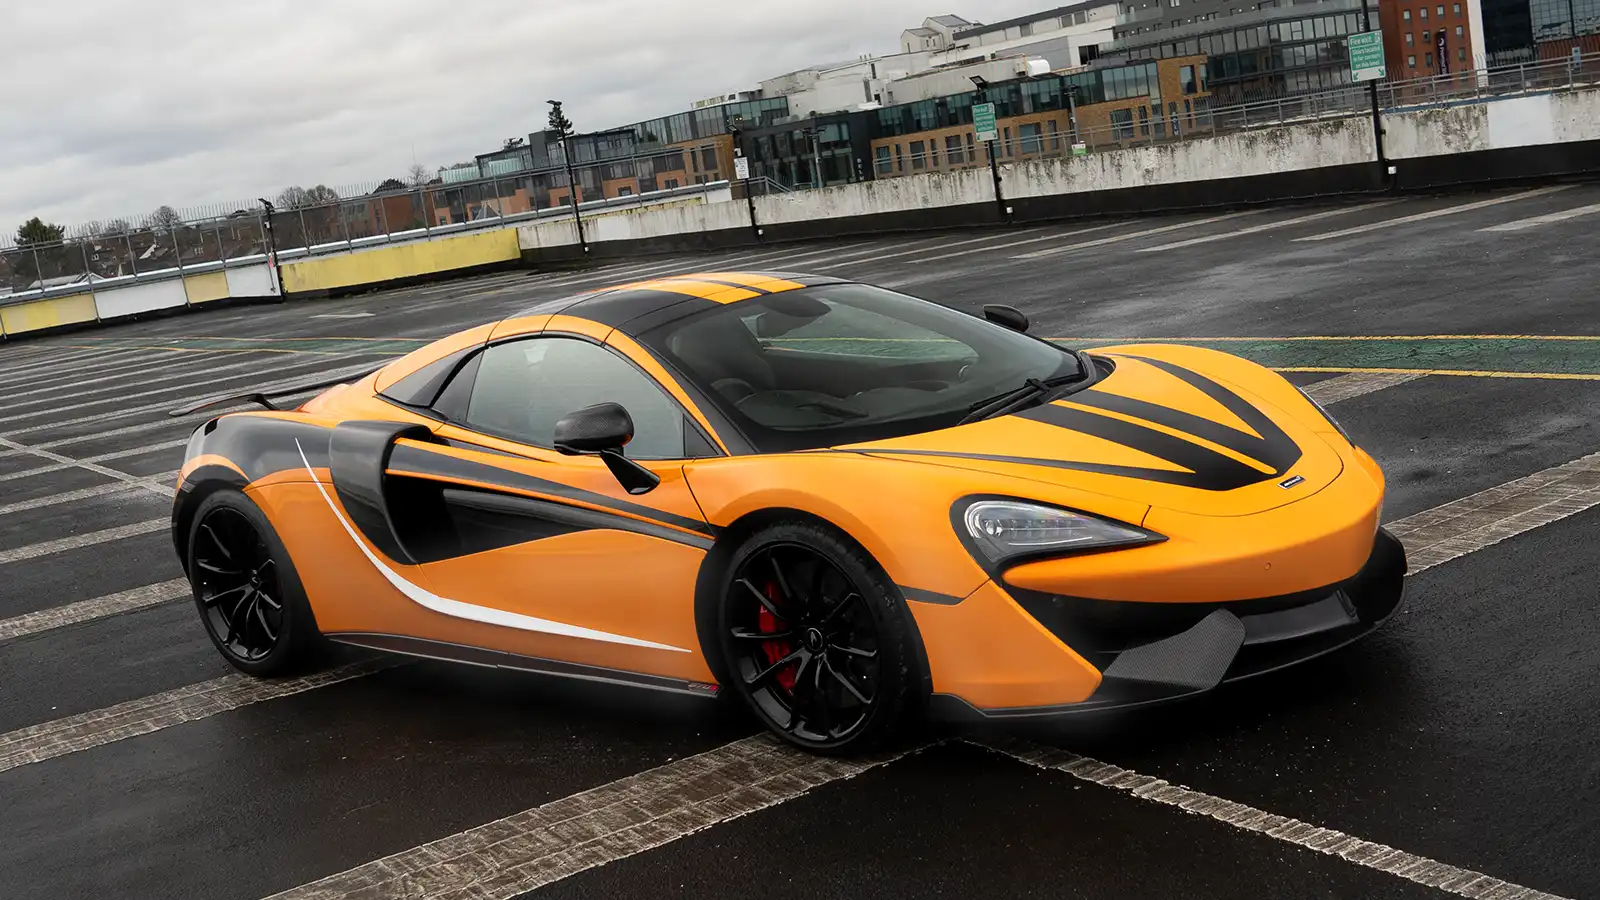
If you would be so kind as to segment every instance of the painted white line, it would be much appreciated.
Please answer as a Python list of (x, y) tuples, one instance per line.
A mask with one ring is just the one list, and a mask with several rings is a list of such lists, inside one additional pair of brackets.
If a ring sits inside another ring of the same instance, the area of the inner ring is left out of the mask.
[(0, 619), (0, 641), (28, 636), (72, 625), (157, 606), (192, 597), (190, 585), (184, 578), (164, 582), (6, 619)]
[[(913, 249), (880, 255), (844, 263), (835, 263), (817, 267), (819, 272), (849, 266), (874, 264), (885, 261), (919, 254), (930, 250), (939, 251), (951, 248), (1000, 240), (1014, 235), (1035, 234), (1043, 228), (1031, 228), (1019, 231), (991, 234), (980, 237), (940, 244), (932, 247)], [(982, 249), (992, 250), (993, 246)]]
[(78, 467), (130, 485), (138, 487), (169, 497), (173, 492), (155, 485), (147, 480), (84, 460), (80, 460), (55, 453), (45, 448), (25, 445), (0, 437), (0, 448), (4, 448), (7, 453), (18, 453), (32, 455), (66, 467)]
[[(175, 418), (164, 416), (152, 422), (44, 442), (25, 448), (26, 452), (44, 451), (76, 443), (159, 430), (204, 420), (227, 413), (259, 408), (251, 404), (243, 403), (233, 406), (210, 410)], [(10, 436), (30, 433), (176, 408), (205, 399), (205, 394), (123, 410), (31, 427), (7, 433)], [(375, 362), (329, 370), (309, 372), (288, 381), (291, 386), (293, 382), (324, 375), (330, 379), (352, 376), (379, 368), (384, 363)], [(251, 388), (269, 392), (283, 386), (283, 380)], [(314, 396), (319, 390), (293, 396)], [(0, 437), (0, 446), (7, 446), (6, 437)], [(292, 398), (278, 398), (283, 402)]]
[[(69, 388), (77, 384), (101, 383), (107, 380), (140, 375), (147, 373), (179, 371), (184, 368), (215, 362), (218, 357), (238, 355), (202, 351), (188, 352), (166, 351), (154, 355), (141, 350), (139, 355), (116, 364), (98, 365), (89, 368), (53, 371), (16, 383), (15, 388), (27, 387), (31, 390), (45, 390)], [(23, 395), (7, 390), (4, 395), (9, 398)]]
[(0, 551), (0, 565), (25, 561), (135, 536), (150, 534), (171, 529), (171, 518), (160, 518), (96, 531)]
[[(188, 442), (188, 437), (179, 439), (105, 453), (68, 462), (59, 462), (33, 469), (0, 475), (0, 482), (28, 478), (89, 464), (106, 462), (129, 456), (133, 456), (185, 447)], [(16, 454), (20, 451), (6, 450), (0, 451), (0, 455)], [(130, 478), (139, 476), (125, 475)]]
[(989, 254), (1016, 247), (1106, 230), (1126, 223), (1123, 222), (1113, 222), (1099, 225), (1048, 234), (1043, 236), (1012, 241), (984, 247), (957, 251), (919, 258), (913, 261), (922, 264), (980, 254)]
[[(146, 361), (138, 355), (154, 353), (140, 348), (117, 348), (109, 350), (63, 351), (61, 356), (33, 362), (25, 366), (16, 366), (0, 371), (0, 387), (30, 382), (42, 374), (48, 379), (103, 366), (109, 369)], [(160, 355), (178, 355), (171, 351), (160, 351)]]
[(263, 701), (289, 696), (362, 676), (397, 665), (394, 661), (382, 659), (345, 666), (304, 677), (281, 680), (263, 680), (240, 674), (229, 675), (109, 707), (0, 734), (0, 772), (97, 747), (201, 719)]
[[(229, 381), (268, 375), (276, 375), (294, 369), (323, 366), (332, 361), (349, 358), (359, 354), (346, 354), (335, 357), (319, 357), (311, 360), (287, 362), (281, 358), (263, 359), (258, 357), (245, 361), (192, 372), (165, 375), (141, 381), (128, 382), (70, 395), (72, 399), (80, 399), (77, 403), (55, 406), (63, 397), (45, 397), (19, 403), (0, 405), (0, 424), (43, 415), (72, 411), (98, 405), (123, 402), (146, 397), (186, 392)], [(133, 393), (115, 393), (128, 389), (173, 381), (183, 382)], [(15, 410), (45, 405), (49, 409), (20, 413)], [(106, 395), (97, 399), (83, 400), (79, 398)], [(49, 389), (57, 392), (72, 385)], [(130, 413), (132, 409), (124, 409), (122, 413)], [(316, 375), (315, 369), (306, 376)], [(238, 373), (223, 377), (223, 373)]]
[[(0, 505), (0, 516), (71, 503), (117, 493), (138, 491), (143, 485), (120, 481), (108, 484), (93, 486), (29, 500)], [(167, 485), (166, 493), (172, 493), (178, 472), (174, 471), (143, 479), (157, 488)]]
[(1329, 829), (1277, 815), (1066, 751), (1011, 739), (995, 739), (979, 744), (1025, 764), (1070, 775), (1075, 778), (1268, 837), (1307, 850), (1333, 856), (1361, 866), (1464, 897), (1509, 900), (1563, 900), (1556, 896)]
[(376, 314), (369, 312), (359, 312), (357, 313), (321, 314), (313, 315), (309, 318), (316, 319), (356, 319), (372, 317)]
[[(814, 245), (806, 244), (789, 248), (789, 255), (781, 255), (763, 264), (780, 264), (788, 266), (800, 261), (821, 257), (832, 259), (841, 259), (881, 252), (898, 246), (903, 247), (912, 244), (927, 244), (937, 239), (930, 238), (898, 243), (887, 241), (870, 241), (865, 244), (846, 244), (819, 249), (815, 249)], [(717, 271), (717, 269), (705, 269), (704, 271)]]
[(1478, 229), (1481, 232), (1507, 232), (1518, 231), (1550, 224), (1600, 212), (1600, 202), (1563, 211), (1514, 221)]
[(270, 900), (329, 900), (359, 897), (403, 897), (418, 900), (471, 897), (475, 900), (507, 900), (586, 870), (647, 851), (711, 827), (797, 798), (817, 787), (853, 777), (906, 755), (906, 751), (853, 760), (818, 757), (785, 747), (764, 735), (736, 742), (522, 812), (274, 895)]
[(1443, 208), (1326, 233), (1297, 238), (1296, 242), (1314, 242), (1361, 234), (1410, 223), (1426, 221), (1453, 214), (1491, 207), (1520, 200), (1528, 199), (1570, 189), (1574, 185), (1556, 185), (1488, 199), (1460, 204)]
[(1399, 199), (1340, 208), (1254, 226), (1151, 247), (1140, 248), (1135, 252), (1146, 253), (1169, 250), (1283, 228), (1356, 212), (1376, 209), (1399, 203)]
[[(84, 379), (79, 376), (62, 376), (57, 384), (45, 385), (41, 382), (33, 382), (34, 389), (17, 392), (5, 392), (3, 396), (8, 402), (0, 408), (0, 412), (28, 405), (9, 402), (18, 399), (42, 394), (70, 392), (74, 398), (100, 392), (80, 390), (86, 386), (108, 382), (121, 382), (108, 390), (131, 388), (186, 377), (193, 369), (206, 367), (217, 361), (217, 357), (209, 354), (184, 354), (181, 358), (165, 361), (160, 365), (153, 365), (148, 361), (142, 360), (129, 366), (139, 371), (100, 375), (95, 378)], [(162, 373), (140, 381), (124, 382), (129, 376)], [(237, 365), (250, 365), (246, 362)]]
[(1252, 209), (1173, 224), (1110, 237), (1046, 249), (1016, 256), (1012, 259), (1034, 259), (1079, 250), (1109, 245), (1154, 235), (1167, 233), (1235, 219), (1247, 216), (1260, 214), (1264, 210)]
[(1394, 522), (1388, 527), (1406, 546), (1410, 574), (1414, 574), (1585, 511), (1600, 505), (1600, 453), (1596, 453)]
[(1416, 373), (1352, 373), (1320, 381), (1307, 386), (1304, 390), (1318, 402), (1327, 405), (1382, 390), (1425, 377)]

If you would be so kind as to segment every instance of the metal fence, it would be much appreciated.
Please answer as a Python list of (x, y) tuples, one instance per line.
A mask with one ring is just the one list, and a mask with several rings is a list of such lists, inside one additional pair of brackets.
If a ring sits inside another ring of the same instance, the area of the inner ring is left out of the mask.
[[(393, 180), (343, 193), (325, 188), (285, 195), (271, 219), (278, 258), (282, 259), (481, 228), (530, 219), (570, 214), (571, 191), (565, 170), (547, 170), (407, 188)], [(20, 248), (0, 248), (0, 303), (83, 291), (90, 287), (261, 263), (269, 250), (262, 206), (240, 204), (232, 212), (193, 220), (173, 211), (140, 228), (120, 222), (79, 228), (69, 240)], [(1149, 106), (1106, 125), (1064, 131), (1018, 134), (995, 145), (1001, 163), (1056, 157), (1200, 138), (1282, 124), (1370, 114), (1371, 100), (1367, 86), (1351, 85), (1328, 91), (1215, 108), (1196, 97), (1184, 109), (1169, 100), (1164, 109)], [(577, 167), (582, 212), (665, 201), (724, 183), (734, 174), (716, 144), (663, 150)], [(1379, 105), (1390, 112), (1524, 94), (1566, 91), (1600, 86), (1600, 56), (1513, 65), (1378, 84)], [(875, 159), (879, 178), (989, 165), (983, 145), (931, 145), (885, 168)], [(750, 191), (763, 195), (791, 190), (768, 179), (756, 179)]]
[[(570, 215), (573, 191), (565, 169), (507, 173), (488, 178), (407, 187), (396, 181), (342, 191), (320, 186), (309, 191), (286, 191), (276, 199), (270, 220), (278, 260), (471, 230), (544, 217)], [(172, 277), (264, 262), (269, 252), (265, 207), (258, 203), (221, 205), (233, 212), (194, 219), (165, 207), (142, 226), (130, 226), (123, 220), (77, 227), (65, 241), (0, 247), (0, 304), (70, 293), (127, 282)], [(726, 187), (733, 166), (713, 144), (654, 150), (632, 157), (574, 166), (581, 214), (701, 195), (710, 187)]]
[[(995, 157), (1001, 163), (1054, 158), (1202, 138), (1300, 122), (1371, 115), (1371, 92), (1364, 83), (1320, 92), (1213, 108), (1207, 98), (1190, 97), (1184, 105), (1169, 100), (1159, 108), (1155, 105), (1118, 111), (1122, 116), (1109, 124), (1081, 127), (1075, 132), (1036, 125), (1033, 132), (995, 141)], [(1577, 64), (1567, 60), (1505, 66), (1416, 79), (1378, 83), (1378, 102), (1383, 111), (1396, 112), (1532, 93), (1544, 93), (1600, 87), (1600, 57), (1591, 57)], [(989, 164), (985, 146), (954, 142), (941, 147), (928, 140), (922, 152), (910, 152), (903, 160), (875, 160), (879, 178), (982, 167)]]

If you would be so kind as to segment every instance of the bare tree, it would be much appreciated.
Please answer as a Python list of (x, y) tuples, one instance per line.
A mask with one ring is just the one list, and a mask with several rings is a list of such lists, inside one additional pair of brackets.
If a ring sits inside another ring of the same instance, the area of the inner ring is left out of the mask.
[(407, 182), (414, 187), (421, 187), (427, 184), (431, 179), (431, 174), (427, 168), (419, 163), (415, 163), (407, 170)]
[(299, 209), (308, 205), (308, 192), (301, 186), (292, 186), (283, 190), (276, 199), (275, 206), (281, 210)]
[(145, 219), (145, 225), (155, 231), (165, 234), (171, 234), (184, 225), (184, 219), (175, 209), (168, 205), (162, 205)]

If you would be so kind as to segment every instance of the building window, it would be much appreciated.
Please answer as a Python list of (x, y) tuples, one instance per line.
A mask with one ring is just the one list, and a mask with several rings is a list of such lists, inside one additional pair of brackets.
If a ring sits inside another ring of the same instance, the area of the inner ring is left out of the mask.
[(1457, 53), (1457, 57), (1458, 61), (1464, 62), (1466, 57), (1465, 56), (1465, 48), (1458, 48)]
[(1412, 17), (1411, 16), (1411, 11), (1407, 9), (1402, 11), (1402, 20), (1406, 22), (1410, 22)]
[(1058, 124), (1056, 120), (1052, 119), (1048, 122), (1051, 141), (1051, 151), (1060, 152), (1061, 146)]
[(1179, 7), (1181, 4), (1181, 0), (1168, 0), (1170, 7), (1175, 8)]
[(959, 165), (965, 162), (965, 154), (963, 148), (962, 137), (958, 135), (950, 135), (945, 138), (945, 154), (948, 165)]
[(1111, 110), (1109, 118), (1113, 129), (1114, 138), (1119, 140), (1133, 138), (1133, 112), (1128, 109)]
[(889, 175), (893, 173), (893, 162), (890, 147), (886, 146), (880, 146), (875, 149), (876, 169), (877, 174), (882, 175)]
[(1426, 21), (1428, 18), (1428, 9), (1425, 5), (1419, 8), (1419, 15), (1422, 20)]
[(619, 187), (618, 194), (619, 197), (626, 197), (633, 196), (634, 192), (632, 188), (627, 186)]
[(1416, 65), (1416, 57), (1413, 55), (1408, 55), (1407, 60), (1407, 64), (1409, 68), (1415, 69)]
[(1198, 93), (1198, 83), (1195, 74), (1195, 67), (1191, 65), (1180, 67), (1180, 80), (1181, 90), (1184, 95), (1191, 95)]
[(912, 168), (915, 170), (921, 170), (927, 167), (926, 146), (925, 141), (912, 141), (909, 145), (909, 150), (912, 162)]
[(1032, 123), (1019, 126), (1019, 136), (1023, 153), (1037, 153), (1043, 150), (1042, 132), (1042, 125), (1038, 123)]
[(1431, 68), (1434, 64), (1434, 60), (1432, 52), (1425, 53), (1425, 62), (1426, 66)]
[(1405, 35), (1405, 46), (1414, 46), (1414, 34), (1408, 31)]
[(714, 172), (718, 167), (716, 151), (714, 147), (706, 147), (701, 150), (701, 168), (708, 172)]
[(1463, 26), (1457, 25), (1459, 26), (1455, 26), (1455, 34), (1458, 38), (1463, 36)]
[(1140, 126), (1140, 135), (1148, 137), (1150, 133), (1149, 118), (1149, 113), (1146, 107), (1142, 106), (1138, 108), (1138, 113)]
[(1436, 16), (1441, 19), (1444, 17), (1444, 6), (1441, 4), (1436, 6)]
[(680, 186), (680, 181), (676, 178), (667, 178), (664, 183), (664, 188), (669, 190), (679, 188)]
[(1457, 16), (1461, 15), (1461, 3), (1453, 3), (1452, 6), (1452, 13)]
[(1424, 30), (1423, 35), (1423, 40), (1424, 46), (1431, 42), (1432, 36), (1432, 32), (1429, 30)]

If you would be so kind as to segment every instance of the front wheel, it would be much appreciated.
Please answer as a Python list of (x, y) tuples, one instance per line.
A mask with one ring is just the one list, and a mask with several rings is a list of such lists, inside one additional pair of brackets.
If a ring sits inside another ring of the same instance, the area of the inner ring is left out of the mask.
[(831, 529), (803, 521), (777, 523), (752, 535), (734, 552), (721, 584), (717, 623), (728, 682), (769, 729), (786, 740), (815, 753), (840, 754), (863, 752), (890, 737), (913, 713), (922, 695), (915, 629), (899, 591), (870, 556)]
[(225, 488), (204, 499), (195, 513), (189, 541), (189, 575), (197, 608), (213, 644), (232, 666), (251, 675), (265, 677), (289, 674), (308, 668), (318, 657), (322, 642), (301, 584), (285, 548), (266, 516), (254, 502), (238, 491)]

